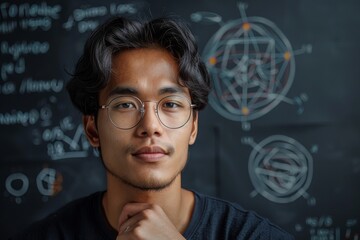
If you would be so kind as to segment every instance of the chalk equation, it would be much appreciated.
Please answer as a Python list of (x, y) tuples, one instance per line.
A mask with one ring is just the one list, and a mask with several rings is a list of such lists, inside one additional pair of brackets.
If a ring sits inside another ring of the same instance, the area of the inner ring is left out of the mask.
[(54, 78), (50, 79), (34, 79), (30, 77), (31, 78), (25, 78), (18, 84), (12, 81), (6, 82), (2, 84), (0, 82), (0, 95), (22, 95), (27, 94), (46, 93), (53, 94), (62, 92), (64, 88), (64, 80), (62, 79), (58, 79)]
[(87, 32), (92, 31), (100, 24), (99, 17), (102, 17), (112, 15), (133, 15), (137, 13), (141, 9), (144, 7), (145, 3), (139, 2), (133, 3), (121, 4), (115, 3), (111, 3), (107, 6), (103, 5), (99, 6), (92, 6), (77, 8), (73, 10), (72, 14), (68, 17), (66, 22), (62, 25), (65, 30), (69, 31), (73, 29), (77, 30), (79, 33), (83, 33)]
[(48, 53), (50, 49), (50, 44), (46, 41), (42, 42), (36, 41), (18, 41), (14, 42), (4, 41), (0, 41), (0, 52), (2, 56), (5, 60), (0, 61), (1, 64), (0, 75), (2, 81), (0, 83), (9, 80), (9, 76), (14, 75), (19, 75), (24, 73), (26, 69), (26, 64), (25, 57), (28, 55), (44, 55)]
[[(254, 197), (259, 193), (268, 200), (279, 203), (287, 203), (292, 202), (302, 196), (308, 199), (308, 205), (315, 205), (315, 199), (308, 196), (307, 190), (311, 184), (313, 173), (313, 158), (309, 151), (301, 144), (297, 141), (289, 137), (281, 135), (273, 135), (257, 143), (251, 138), (243, 138), (242, 143), (250, 145), (253, 149), (249, 157), (248, 170), (251, 181), (255, 189), (249, 196)], [(317, 145), (313, 149), (313, 153), (317, 151)]]
[(53, 20), (58, 19), (62, 9), (62, 6), (58, 4), (52, 5), (46, 2), (36, 3), (22, 3), (4, 2), (0, 4), (0, 34), (7, 34), (12, 33), (18, 29), (32, 31), (40, 30), (42, 31), (46, 31), (50, 30), (53, 24)]
[[(53, 115), (53, 111), (50, 104), (44, 104), (42, 106), (28, 110), (11, 109), (10, 111), (4, 112), (0, 112), (0, 126), (21, 126), (25, 127), (41, 125), (39, 126), (47, 126), (51, 124), (52, 117)], [(50, 101), (54, 102), (55, 97), (51, 95)]]
[(323, 216), (311, 216), (306, 218), (304, 223), (299, 223), (295, 225), (296, 232), (305, 232), (309, 235), (309, 239), (314, 240), (340, 240), (344, 239), (349, 240), (359, 240), (360, 238), (359, 226), (359, 222), (357, 218), (348, 218), (345, 223), (340, 224), (336, 223), (334, 217), (330, 215), (325, 215)]
[[(47, 200), (49, 196), (54, 196), (58, 194), (62, 189), (63, 177), (61, 173), (52, 168), (43, 168), (36, 177), (36, 186), (38, 191), (43, 197), (43, 201)], [(21, 172), (14, 172), (7, 177), (5, 181), (5, 186), (7, 193), (5, 194), (10, 197), (14, 197), (17, 204), (22, 204), (22, 198), (29, 190), (30, 185), (29, 182), (29, 177), (25, 174)]]
[[(47, 31), (51, 30), (55, 23), (53, 22), (61, 19), (64, 8), (61, 5), (44, 2), (38, 3), (19, 3), (4, 2), (0, 4), (0, 34), (11, 34), (17, 30), (28, 31)], [(99, 18), (111, 15), (132, 15), (138, 13), (139, 10), (146, 7), (146, 2), (137, 1), (137, 2), (123, 4), (115, 3), (111, 3), (108, 5), (93, 6), (85, 5), (74, 9), (72, 13), (62, 25), (63, 29), (69, 31), (75, 28), (80, 34), (94, 30), (99, 24)]]
[(33, 132), (33, 145), (44, 145), (46, 144), (48, 156), (53, 160), (69, 159), (78, 158), (84, 158), (88, 156), (90, 151), (92, 148), (87, 140), (83, 130), (82, 124), (74, 123), (72, 116), (68, 116), (62, 119), (61, 119), (58, 125), (52, 125), (48, 127), (44, 128), (35, 129)]
[(294, 51), (288, 39), (275, 24), (267, 19), (260, 17), (247, 17), (245, 12), (246, 4), (239, 2), (238, 6), (241, 14), (241, 18), (224, 23), (221, 16), (217, 14), (209, 12), (196, 12), (191, 15), (191, 19), (195, 22), (214, 22), (220, 24), (220, 28), (211, 38), (206, 45), (203, 51), (203, 58), (212, 77), (214, 89), (211, 93), (209, 99), (210, 104), (219, 114), (228, 119), (242, 122), (243, 130), (249, 130), (251, 127), (249, 121), (262, 117), (273, 109), (281, 102), (292, 104), (298, 107), (297, 113), (301, 114), (304, 110), (303, 103), (308, 100), (308, 96), (304, 93), (298, 97), (290, 98), (286, 96), (293, 82), (295, 74), (295, 55), (306, 53), (311, 53), (312, 49), (311, 45), (304, 45), (301, 49)]
[(31, 109), (26, 111), (14, 109), (10, 110), (12, 111), (0, 113), (0, 125), (21, 125), (25, 127), (27, 126), (36, 124), (39, 120), (40, 116), (39, 110), (37, 109)]
[(94, 156), (98, 156), (98, 153), (92, 149), (84, 133), (82, 124), (75, 123), (72, 116), (67, 116), (59, 120), (59, 123), (54, 123), (53, 116), (53, 111), (50, 104), (48, 104), (38, 109), (34, 108), (27, 111), (16, 110), (14, 109), (9, 112), (0, 113), (0, 126), (12, 126), (19, 125), (25, 127), (31, 127), (32, 141), (33, 144), (39, 146), (44, 146), (48, 156), (53, 160), (69, 159), (74, 158), (83, 158), (88, 157), (92, 150)]

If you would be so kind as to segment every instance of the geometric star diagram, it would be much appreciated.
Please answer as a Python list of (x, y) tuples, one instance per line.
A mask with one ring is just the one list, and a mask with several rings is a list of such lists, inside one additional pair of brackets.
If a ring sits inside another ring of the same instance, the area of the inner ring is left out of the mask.
[(209, 100), (210, 105), (221, 115), (226, 118), (235, 121), (240, 121), (244, 130), (250, 130), (250, 125), (249, 121), (259, 118), (266, 114), (276, 107), (282, 101), (292, 104), (297, 105), (299, 114), (303, 113), (303, 104), (308, 98), (306, 93), (292, 99), (285, 97), (293, 83), (295, 72), (295, 55), (305, 53), (310, 53), (312, 49), (311, 45), (305, 45), (300, 49), (294, 52), (289, 41), (276, 25), (267, 19), (260, 17), (247, 17), (245, 12), (246, 4), (242, 3), (238, 3), (238, 5), (242, 18), (223, 23), (220, 16), (214, 13), (208, 12), (197, 12), (190, 15), (193, 22), (214, 22), (221, 23), (221, 27), (210, 39), (204, 48), (202, 56), (204, 60), (213, 82), (213, 91), (210, 93)]

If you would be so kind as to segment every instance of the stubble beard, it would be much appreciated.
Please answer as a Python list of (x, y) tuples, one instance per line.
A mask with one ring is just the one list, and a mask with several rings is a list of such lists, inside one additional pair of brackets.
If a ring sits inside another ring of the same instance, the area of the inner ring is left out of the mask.
[(142, 181), (143, 182), (137, 181), (133, 181), (129, 178), (118, 175), (117, 173), (113, 171), (109, 168), (107, 166), (102, 158), (101, 154), (100, 153), (100, 157), (104, 167), (108, 173), (125, 184), (139, 190), (144, 191), (161, 191), (167, 188), (173, 184), (176, 179), (182, 172), (186, 165), (187, 161), (187, 159), (185, 162), (178, 172), (171, 178), (169, 180), (161, 181), (158, 180), (154, 178), (150, 178)]
[(156, 179), (152, 178), (144, 180), (141, 182), (132, 181), (125, 177), (120, 176), (114, 172), (112, 171), (104, 164), (105, 167), (107, 172), (125, 184), (139, 190), (144, 191), (161, 191), (167, 188), (173, 184), (176, 179), (181, 173), (184, 167), (182, 167), (180, 171), (173, 177), (169, 180), (164, 181), (160, 181)]

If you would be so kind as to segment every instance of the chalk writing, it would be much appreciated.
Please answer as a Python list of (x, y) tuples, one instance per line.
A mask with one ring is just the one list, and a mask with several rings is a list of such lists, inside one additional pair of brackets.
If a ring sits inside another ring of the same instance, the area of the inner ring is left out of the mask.
[(58, 19), (59, 18), (59, 14), (61, 10), (61, 5), (54, 5), (52, 6), (47, 4), (46, 2), (29, 4), (29, 3), (18, 4), (5, 2), (0, 4), (0, 15), (2, 19), (12, 18), (21, 17), (19, 18), (28, 17), (36, 17), (41, 16), (46, 17), (50, 17), (54, 19)]
[(78, 27), (79, 34), (80, 33), (84, 33), (85, 32), (94, 30), (99, 24), (99, 22), (97, 21), (87, 20), (89, 21), (83, 21), (79, 22)]
[(85, 19), (86, 18), (91, 18), (101, 16), (105, 16), (108, 12), (107, 8), (104, 6), (101, 6), (97, 7), (92, 7), (84, 9), (75, 9), (73, 13), (73, 14), (75, 21), (81, 21)]
[(1, 78), (4, 82), (5, 81), (8, 79), (8, 75), (17, 74), (21, 74), (25, 72), (25, 67), (26, 69), (24, 58), (19, 58), (17, 61), (13, 62), (6, 62), (2, 64), (1, 65)]
[(34, 31), (39, 29), (40, 30), (47, 31), (51, 29), (53, 20), (58, 19), (62, 8), (61, 5), (48, 5), (46, 2), (29, 4), (29, 3), (18, 4), (14, 3), (5, 2), (0, 4), (0, 16), (2, 20), (10, 20), (8, 21), (1, 21), (0, 26), (0, 33), (7, 34), (14, 32), (18, 27), (23, 30)]
[(332, 225), (333, 224), (333, 220), (331, 216), (323, 216), (319, 217), (308, 217), (306, 220), (306, 224), (311, 227), (328, 227)]
[(140, 5), (136, 5), (135, 3), (129, 4), (119, 4), (111, 3), (109, 8), (110, 10), (110, 14), (112, 15), (121, 14), (125, 14), (127, 13), (132, 14), (136, 14), (138, 10), (139, 7), (140, 9)]
[(63, 27), (67, 30), (69, 30), (74, 26), (75, 22), (79, 22), (77, 26), (80, 33), (83, 33), (87, 31), (91, 31), (95, 29), (99, 24), (99, 20), (89, 20), (89, 18), (92, 18), (104, 16), (108, 14), (108, 9), (104, 6), (98, 6), (96, 7), (82, 8), (76, 9), (74, 10), (72, 15), (68, 18), (67, 22), (63, 24)]
[(2, 41), (4, 42), (0, 42), (0, 50), (2, 54), (7, 54), (12, 56), (14, 60), (17, 60), (20, 56), (30, 54), (36, 55), (39, 54), (46, 54), (49, 50), (50, 46), (48, 42), (42, 42), (36, 41), (30, 42), (24, 41), (20, 42), (16, 42), (12, 44), (6, 41)]
[(40, 29), (44, 31), (46, 31), (50, 30), (52, 26), (52, 22), (50, 18), (46, 17), (42, 18), (26, 19), (24, 19), (20, 20), (19, 25), (23, 30), (27, 30), (34, 31)]
[[(78, 23), (78, 29), (79, 33), (83, 33), (87, 31), (91, 31), (96, 28), (99, 24), (99, 21), (91, 20), (87, 20), (89, 21), (82, 21)], [(64, 23), (63, 26), (66, 30), (71, 30), (75, 23), (74, 24), (74, 20), (72, 16), (70, 16), (67, 21), (67, 22)]]
[(3, 34), (11, 33), (16, 29), (18, 25), (17, 26), (17, 21), (2, 21), (4, 22), (0, 22), (0, 33)]
[(36, 109), (32, 109), (28, 111), (23, 111), (14, 109), (14, 110), (4, 113), (0, 113), (0, 125), (20, 125), (24, 126), (33, 125), (37, 123), (39, 119), (39, 111)]
[(12, 82), (7, 82), (3, 84), (0, 84), (0, 95), (8, 95), (16, 93), (16, 87), (14, 83)]
[[(3, 62), (1, 65), (1, 78), (4, 82), (8, 80), (9, 75), (17, 74), (21, 74), (25, 72), (26, 68), (26, 64), (23, 55), (32, 55), (45, 54), (50, 50), (50, 45), (47, 41), (42, 42), (36, 41), (29, 42), (25, 41), (20, 42), (10, 43), (6, 41), (2, 41), (0, 44), (0, 53), (3, 55), (8, 55), (12, 56), (13, 62)], [(60, 92), (63, 88), (63, 81), (54, 79), (47, 81), (34, 81), (30, 78), (22, 81), (20, 89), (20, 93), (45, 92)], [(16, 90), (16, 86), (12, 83), (7, 83), (9, 84), (0, 85), (0, 93), (5, 95), (14, 94)]]
[(0, 23), (0, 33), (4, 34), (8, 34), (14, 32), (18, 27), (23, 30), (34, 31), (39, 29), (45, 31), (49, 31), (52, 27), (52, 21), (53, 20), (48, 17), (42, 17), (44, 18), (39, 18), (19, 19), (18, 21), (14, 21), (4, 22)]
[(359, 240), (360, 235), (358, 231), (355, 230), (359, 221), (355, 218), (350, 218), (347, 220), (345, 225), (336, 223), (335, 222), (333, 217), (329, 215), (325, 215), (323, 216), (310, 216), (305, 219), (305, 224), (296, 224), (294, 229), (298, 232), (304, 231), (308, 231), (309, 239), (314, 240), (333, 240), (348, 239)]
[(28, 93), (32, 93), (51, 92), (58, 93), (62, 91), (64, 87), (64, 81), (60, 79), (61, 80), (56, 79), (46, 80), (34, 80), (31, 78), (27, 78), (22, 81), (19, 90), (20, 95), (21, 94)]
[(0, 33), (5, 34), (9, 34), (14, 32), (18, 27), (22, 30), (34, 31), (39, 29), (40, 30), (47, 31), (51, 29), (53, 20), (58, 19), (62, 8), (61, 5), (49, 5), (45, 2), (39, 3), (26, 3), (20, 4), (5, 2), (0, 4), (0, 16), (2, 20), (0, 24)]
[(135, 14), (141, 6), (140, 4), (130, 3), (132, 4), (120, 4), (110, 3), (109, 7), (105, 6), (96, 6), (85, 8), (80, 8), (74, 9), (73, 13), (68, 17), (67, 21), (63, 24), (63, 28), (69, 31), (77, 24), (77, 29), (79, 33), (83, 33), (94, 30), (99, 24), (98, 18), (108, 15), (129, 14)]

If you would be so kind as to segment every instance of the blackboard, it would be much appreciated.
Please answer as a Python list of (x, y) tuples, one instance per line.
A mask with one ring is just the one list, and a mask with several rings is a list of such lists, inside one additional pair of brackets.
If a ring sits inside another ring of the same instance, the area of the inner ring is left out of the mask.
[(80, 115), (71, 104), (64, 87), (82, 50), (85, 40), (93, 29), (110, 16), (117, 15), (140, 18), (176, 15), (188, 22), (197, 39), (204, 60), (211, 74), (215, 88), (210, 97), (210, 105), (200, 115), (200, 131), (196, 144), (190, 148), (189, 161), (183, 175), (185, 187), (233, 201), (266, 217), (301, 239), (360, 239), (360, 78), (360, 2), (356, 0), (336, 1), (323, 0), (273, 1), (258, 0), (245, 2), (212, 0), (208, 1), (65, 1), (1, 1), (0, 6), (0, 181), (0, 235), (5, 238), (24, 228), (34, 221), (43, 217), (71, 200), (105, 188), (105, 175), (97, 152), (90, 147), (83, 134)]

